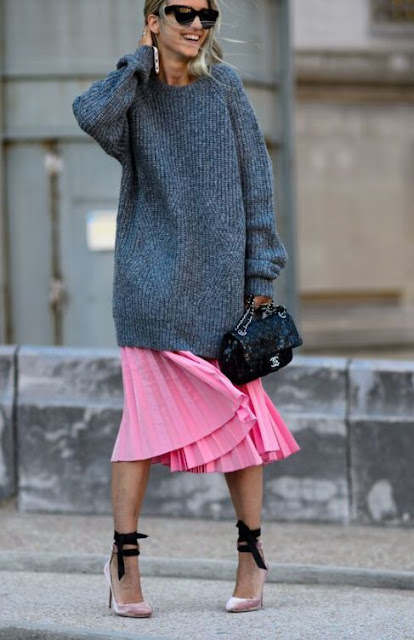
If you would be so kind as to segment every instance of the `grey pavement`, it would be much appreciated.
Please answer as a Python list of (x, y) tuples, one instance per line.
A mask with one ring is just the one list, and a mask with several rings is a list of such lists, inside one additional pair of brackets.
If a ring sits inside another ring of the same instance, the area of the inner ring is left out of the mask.
[(143, 577), (142, 584), (145, 596), (155, 609), (151, 619), (129, 619), (113, 615), (107, 606), (107, 588), (101, 576), (88, 575), (37, 573), (30, 574), (2, 572), (2, 626), (10, 627), (29, 624), (46, 630), (52, 625), (54, 629), (88, 630), (115, 638), (114, 632), (123, 633), (128, 638), (162, 638), (170, 640), (207, 640), (226, 638), (240, 640), (270, 640), (276, 638), (287, 640), (323, 640), (327, 639), (338, 640), (353, 638), (360, 640), (412, 640), (414, 625), (414, 600), (412, 592), (380, 589), (367, 589), (355, 587), (291, 585), (269, 583), (265, 585), (263, 608), (258, 611), (240, 614), (230, 614), (223, 609), (233, 587), (232, 583), (225, 581)]
[[(414, 529), (409, 527), (294, 523), (283, 523), (262, 521), (262, 534), (266, 557), (271, 562), (295, 564), (332, 565), (403, 571), (414, 571)], [(0, 551), (107, 554), (111, 545), (113, 533), (113, 525), (111, 516), (61, 515), (16, 512), (14, 500), (0, 505)], [(140, 519), (138, 530), (150, 536), (140, 542), (141, 558), (151, 557), (194, 558), (237, 560), (236, 544), (237, 534), (236, 521), (223, 520), (144, 516)]]
[(140, 620), (117, 617), (107, 606), (107, 587), (101, 570), (111, 543), (113, 522), (110, 516), (89, 516), (18, 513), (12, 501), (0, 506), (0, 640), (52, 639), (63, 640), (122, 638), (178, 640), (231, 638), (237, 640), (303, 639), (414, 640), (414, 532), (410, 528), (262, 522), (262, 533), (266, 559), (270, 568), (264, 591), (264, 607), (259, 611), (241, 614), (226, 613), (224, 606), (234, 587), (237, 530), (233, 521), (142, 517), (138, 529), (150, 536), (141, 542), (140, 566), (144, 596), (154, 607), (153, 618)]

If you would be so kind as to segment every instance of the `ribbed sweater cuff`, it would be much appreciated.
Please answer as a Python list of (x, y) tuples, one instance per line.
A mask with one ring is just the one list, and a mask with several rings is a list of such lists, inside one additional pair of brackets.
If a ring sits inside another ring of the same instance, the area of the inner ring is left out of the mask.
[(248, 295), (260, 296), (273, 297), (274, 293), (273, 288), (273, 280), (269, 279), (253, 277), (246, 280), (245, 290), (245, 294)]
[(144, 45), (140, 45), (134, 52), (123, 55), (118, 61), (116, 65), (118, 69), (129, 64), (131, 64), (133, 68), (137, 70), (142, 81), (146, 83), (148, 80), (154, 67), (154, 52), (152, 46)]

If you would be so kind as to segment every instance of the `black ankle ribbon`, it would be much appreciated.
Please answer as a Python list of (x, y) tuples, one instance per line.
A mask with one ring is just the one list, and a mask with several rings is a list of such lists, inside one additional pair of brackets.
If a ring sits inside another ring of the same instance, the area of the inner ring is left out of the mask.
[(148, 535), (136, 532), (133, 532), (125, 534), (121, 534), (114, 530), (114, 541), (117, 547), (118, 571), (118, 578), (120, 581), (125, 572), (124, 556), (139, 556), (139, 549), (130, 549), (124, 550), (123, 547), (126, 544), (137, 544), (137, 540), (140, 538), (147, 538)]
[(239, 530), (239, 537), (237, 541), (238, 543), (243, 542), (247, 542), (247, 547), (242, 546), (237, 548), (240, 551), (249, 551), (252, 553), (258, 567), (263, 569), (267, 569), (259, 552), (256, 545), (257, 539), (261, 534), (261, 529), (251, 530), (243, 521), (239, 520), (236, 525)]

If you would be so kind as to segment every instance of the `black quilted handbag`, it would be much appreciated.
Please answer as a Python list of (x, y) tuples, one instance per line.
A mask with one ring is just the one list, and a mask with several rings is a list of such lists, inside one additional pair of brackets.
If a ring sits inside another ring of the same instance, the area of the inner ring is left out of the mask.
[(303, 343), (292, 318), (284, 306), (279, 305), (275, 306), (272, 302), (260, 306), (261, 317), (254, 319), (256, 312), (254, 305), (254, 296), (249, 296), (249, 307), (235, 328), (224, 335), (219, 350), (219, 363), (221, 371), (235, 384), (241, 385), (268, 374), (277, 371), (291, 362), (293, 356), (292, 349), (299, 346)]

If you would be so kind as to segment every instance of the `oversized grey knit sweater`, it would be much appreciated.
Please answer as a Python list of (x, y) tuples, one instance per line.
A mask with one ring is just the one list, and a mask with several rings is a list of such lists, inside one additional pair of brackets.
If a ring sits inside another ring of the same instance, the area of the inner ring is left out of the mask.
[(225, 332), (233, 328), (243, 313), (245, 294), (273, 296), (273, 282), (287, 262), (286, 250), (278, 236), (275, 223), (272, 164), (262, 134), (238, 73), (221, 62), (211, 66), (212, 77), (204, 76), (185, 86), (174, 86), (161, 82), (153, 70), (153, 48), (143, 44), (134, 53), (124, 55), (106, 78), (95, 82), (73, 101), (73, 110), (80, 127), (97, 141), (105, 151), (121, 163), (122, 169), (114, 258), (113, 311), (118, 346), (146, 347), (161, 350), (188, 350), (199, 356), (218, 358), (220, 341)]

